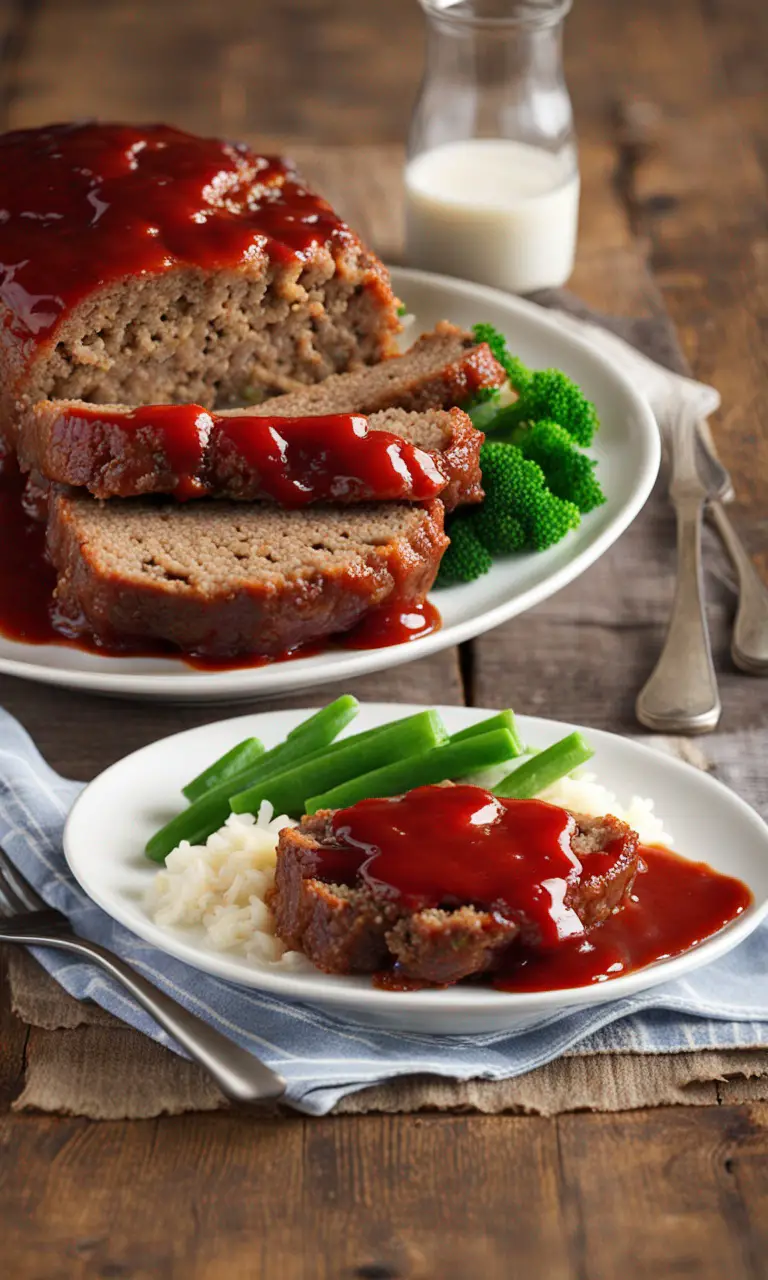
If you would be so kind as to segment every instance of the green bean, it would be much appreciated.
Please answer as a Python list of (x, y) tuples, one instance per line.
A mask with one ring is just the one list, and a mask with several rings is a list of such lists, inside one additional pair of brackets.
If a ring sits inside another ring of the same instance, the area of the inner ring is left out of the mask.
[(322, 708), (290, 730), (286, 736), (286, 742), (297, 740), (309, 742), (313, 748), (325, 746), (334, 739), (343, 728), (354, 719), (359, 710), (359, 701), (353, 695), (342, 695), (338, 699)]
[(501, 712), (468, 727), (450, 736), (451, 742), (463, 741), (469, 738), (497, 729), (506, 728), (513, 738), (516, 748), (514, 754), (515, 758), (525, 753), (522, 741), (518, 733), (514, 712), (510, 709), (506, 709)]
[(504, 798), (526, 799), (534, 797), (590, 759), (595, 753), (580, 733), (574, 732), (517, 766), (493, 788), (495, 794)]
[(259, 738), (250, 737), (236, 745), (199, 774), (181, 790), (189, 801), (193, 801), (228, 779), (241, 773), (266, 752)]
[(231, 807), (235, 813), (256, 812), (264, 799), (270, 800), (276, 813), (303, 814), (307, 797), (340, 784), (359, 775), (379, 768), (393, 758), (399, 760), (419, 755), (440, 742), (445, 732), (437, 712), (425, 710), (400, 723), (384, 726), (376, 733), (358, 743), (353, 737), (346, 743), (340, 743), (337, 750), (319, 753), (298, 763), (295, 767), (283, 773), (274, 775), (232, 798)]
[(307, 813), (313, 813), (320, 809), (346, 808), (364, 799), (390, 796), (422, 786), (462, 777), (513, 758), (515, 747), (514, 739), (507, 729), (497, 729), (459, 742), (450, 741), (407, 759), (397, 759), (383, 767), (365, 774), (357, 774), (326, 791), (315, 795), (306, 802)]
[[(391, 740), (390, 730), (406, 731), (415, 722), (420, 725), (428, 714), (436, 742), (447, 740), (447, 734), (437, 712), (421, 712), (386, 725), (380, 726), (316, 751), (309, 752), (306, 738), (301, 749), (301, 739), (293, 739), (266, 753), (253, 765), (234, 775), (202, 795), (185, 810), (175, 816), (151, 838), (146, 847), (147, 857), (160, 863), (183, 839), (196, 844), (202, 843), (223, 824), (231, 811), (230, 800), (239, 793), (259, 787), (264, 797), (271, 799), (266, 781), (298, 767), (299, 763), (335, 755), (341, 748), (359, 752), (361, 747), (383, 733), (388, 733), (384, 743)], [(275, 812), (285, 812), (276, 807)], [(289, 746), (290, 753), (283, 752)]]
[[(229, 768), (217, 778), (213, 774), (240, 748), (235, 748), (185, 787), (182, 792), (192, 801), (230, 778), (234, 781), (229, 795), (257, 782), (258, 778), (273, 773), (278, 766), (281, 771), (289, 765), (329, 745), (357, 715), (360, 704), (352, 695), (343, 695), (309, 717), (291, 730), (283, 742), (263, 753), (260, 758), (258, 775), (251, 777), (252, 767), (257, 757), (242, 760), (239, 768)], [(208, 774), (211, 778), (202, 785)]]

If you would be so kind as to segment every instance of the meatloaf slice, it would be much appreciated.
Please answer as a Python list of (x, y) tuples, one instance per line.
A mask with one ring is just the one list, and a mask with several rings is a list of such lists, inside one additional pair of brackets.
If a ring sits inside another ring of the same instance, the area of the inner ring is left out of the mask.
[(280, 833), (275, 884), (269, 895), (269, 903), (274, 914), (277, 934), (293, 949), (302, 950), (319, 968), (336, 973), (373, 972), (384, 967), (391, 961), (385, 935), (401, 915), (397, 903), (376, 900), (369, 890), (338, 884), (329, 884), (314, 877), (318, 862), (318, 853), (326, 830), (325, 814), (303, 819), (301, 828), (286, 828)]
[(47, 552), (58, 572), (57, 605), (62, 629), (88, 631), (107, 642), (164, 640), (189, 653), (219, 657), (247, 654), (277, 655), (305, 643), (351, 629), (367, 612), (395, 598), (408, 602), (423, 598), (433, 583), (447, 540), (443, 531), (443, 505), (438, 499), (423, 507), (399, 503), (364, 504), (348, 508), (314, 507), (289, 512), (270, 505), (203, 501), (181, 505), (142, 499), (115, 500), (102, 504), (85, 494), (56, 489), (51, 497), (47, 535)]
[[(85, 489), (98, 498), (171, 494), (182, 497), (213, 496), (244, 500), (268, 498), (260, 471), (247, 448), (248, 435), (263, 437), (268, 420), (261, 416), (224, 412), (210, 414), (200, 406), (93, 406), (80, 401), (42, 401), (27, 414), (16, 443), (20, 468), (50, 481)], [(482, 498), (479, 452), (483, 439), (466, 414), (456, 408), (415, 413), (394, 409), (373, 414), (368, 420), (369, 430), (389, 433), (429, 453), (435, 476), (442, 476), (442, 489), (437, 489), (447, 509)], [(349, 480), (354, 474), (354, 458), (337, 458), (339, 483), (333, 493), (334, 501), (357, 502), (380, 496)], [(319, 448), (307, 459), (309, 483), (315, 480), (326, 432), (333, 430), (328, 418), (291, 419), (305, 435), (308, 426)], [(392, 467), (393, 492), (384, 496), (414, 500), (426, 495), (408, 488), (406, 463), (404, 484), (402, 467)], [(283, 471), (287, 476), (292, 454), (281, 446)], [(266, 436), (266, 448), (275, 453), (271, 435)], [(332, 456), (323, 469), (333, 465)]]
[[(336, 973), (372, 972), (396, 965), (402, 976), (419, 982), (447, 985), (496, 967), (507, 948), (518, 940), (536, 944), (524, 922), (507, 916), (501, 911), (483, 910), (469, 903), (452, 908), (406, 909), (392, 893), (375, 893), (369, 886), (357, 883), (355, 871), (339, 885), (317, 878), (322, 855), (340, 850), (334, 838), (331, 811), (321, 811), (303, 820), (298, 828), (286, 828), (280, 833), (274, 887), (269, 898), (278, 934), (293, 949), (304, 951), (319, 968)], [(637, 834), (615, 817), (593, 818), (572, 814), (577, 826), (570, 840), (584, 871), (566, 901), (577, 913), (586, 931), (595, 927), (627, 900), (640, 864)]]
[(501, 386), (507, 376), (486, 343), (477, 344), (472, 335), (443, 320), (431, 331), (424, 334), (400, 356), (395, 356), (375, 366), (347, 373), (333, 374), (317, 384), (278, 396), (243, 412), (280, 416), (354, 412), (369, 413), (394, 407), (418, 411), (464, 405), (479, 388)]
[(193, 400), (208, 407), (246, 402), (379, 361), (395, 352), (394, 336), (400, 329), (395, 300), (385, 267), (323, 200), (308, 188), (289, 160), (257, 155), (243, 144), (198, 137), (164, 125), (101, 125), (86, 121), (0, 134), (0, 435), (13, 443), (17, 414), (46, 397), (132, 404)]

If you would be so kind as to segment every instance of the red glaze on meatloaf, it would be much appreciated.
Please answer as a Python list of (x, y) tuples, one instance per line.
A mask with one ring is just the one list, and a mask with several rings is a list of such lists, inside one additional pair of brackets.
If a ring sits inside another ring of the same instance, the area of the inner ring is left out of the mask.
[(0, 136), (0, 431), (12, 443), (18, 413), (37, 400), (62, 398), (126, 404), (192, 401), (208, 407), (244, 402), (302, 386), (394, 354), (394, 336), (401, 326), (386, 269), (323, 199), (308, 188), (289, 160), (255, 154), (244, 144), (197, 137), (168, 126), (78, 123), (16, 131)]

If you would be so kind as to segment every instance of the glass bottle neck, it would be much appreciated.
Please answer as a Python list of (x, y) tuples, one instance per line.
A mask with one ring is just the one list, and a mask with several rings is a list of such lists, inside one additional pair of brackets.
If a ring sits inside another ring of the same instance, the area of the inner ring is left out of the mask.
[[(409, 154), (455, 140), (475, 137), (510, 138), (560, 153), (572, 143), (573, 115), (562, 72), (562, 17), (570, 5), (546, 5), (551, 20), (531, 22), (479, 20), (456, 16), (466, 5), (437, 10), (434, 0), (420, 0), (428, 18), (426, 69), (409, 141)], [(525, 5), (506, 5), (506, 10), (523, 10)]]

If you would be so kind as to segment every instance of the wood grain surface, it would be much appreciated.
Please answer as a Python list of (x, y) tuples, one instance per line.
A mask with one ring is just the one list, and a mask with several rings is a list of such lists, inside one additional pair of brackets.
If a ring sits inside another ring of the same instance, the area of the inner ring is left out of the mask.
[[(0, 1270), (14, 1280), (67, 1277), (266, 1277), (270, 1280), (523, 1277), (653, 1280), (662, 1275), (753, 1280), (768, 1275), (768, 1107), (761, 1105), (557, 1117), (371, 1116), (313, 1120), (204, 1115), (122, 1124), (12, 1113), (34, 1040), (0, 997)], [(737, 488), (736, 519), (762, 568), (767, 569), (768, 333), (768, 9), (762, 0), (577, 0), (567, 28), (567, 71), (579, 127), (584, 188), (579, 255), (572, 286), (591, 305), (617, 314), (672, 318), (693, 371), (720, 387), (725, 402), (714, 431)], [(161, 0), (0, 0), (0, 128), (85, 116), (155, 119), (293, 149), (347, 214), (391, 259), (399, 252), (395, 194), (402, 144), (423, 61), (423, 28), (416, 0)], [(0, 703), (25, 722), (53, 766), (84, 780), (111, 761), (158, 736), (216, 718), (216, 708), (156, 706), (89, 698), (0, 677)], [(355, 684), (360, 697), (499, 704), (527, 686), (516, 657), (526, 646), (522, 619), (468, 647)], [(548, 710), (626, 729), (631, 716), (629, 694), (602, 688), (594, 661), (576, 655), (572, 705)], [(765, 714), (765, 694), (729, 669), (723, 652), (731, 729)], [(565, 594), (548, 620), (563, 638), (559, 661), (568, 662), (573, 603)], [(609, 619), (597, 622), (591, 642), (613, 650), (626, 640)], [(535, 696), (546, 701), (547, 667), (530, 676)]]

